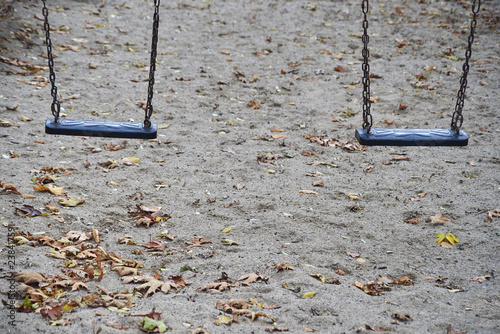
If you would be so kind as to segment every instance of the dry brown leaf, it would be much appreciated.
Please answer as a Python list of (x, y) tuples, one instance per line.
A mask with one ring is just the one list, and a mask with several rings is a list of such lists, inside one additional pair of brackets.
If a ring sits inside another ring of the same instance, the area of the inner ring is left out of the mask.
[(194, 236), (192, 241), (186, 242), (187, 245), (186, 248), (195, 247), (203, 247), (202, 245), (206, 243), (212, 243), (212, 241), (204, 237), (200, 236)]
[(254, 101), (252, 100), (250, 101), (249, 101), (247, 105), (251, 108), (249, 109), (253, 109), (253, 110), (261, 108), (260, 107), (260, 105)]
[(391, 158), (393, 159), (391, 160), (400, 161), (410, 161), (410, 158), (405, 156), (395, 156)]
[(12, 278), (18, 282), (22, 282), (27, 284), (30, 285), (35, 284), (39, 284), (46, 280), (46, 276), (43, 274), (36, 272), (21, 272), (17, 273), (13, 273), (10, 278)]
[(200, 288), (200, 291), (216, 290), (221, 291), (230, 290), (231, 287), (229, 283), (227, 282), (217, 282), (215, 283), (210, 283), (205, 285)]
[(163, 282), (157, 279), (151, 278), (148, 282), (144, 283), (139, 286), (134, 288), (134, 291), (140, 291), (147, 290), (143, 297), (146, 298), (150, 295), (151, 295), (157, 292), (158, 290), (166, 294), (170, 292), (172, 288), (177, 289), (178, 286), (174, 283), (170, 282)]
[(488, 213), (488, 219), (487, 217), (486, 222), (490, 222), (491, 223), (493, 219), (493, 217), (500, 217), (500, 209), (497, 209), (493, 210), (489, 210)]
[(340, 275), (345, 276), (346, 274), (344, 270), (340, 269), (336, 269), (335, 271), (334, 269), (334, 272)]
[(444, 224), (445, 221), (451, 221), (451, 219), (446, 218), (442, 217), (442, 212), (438, 212), (435, 216), (430, 216), (430, 222), (435, 225), (440, 225)]
[(35, 187), (34, 185), (33, 188), (33, 189), (37, 191), (44, 192), (48, 191), (57, 196), (62, 196), (66, 195), (66, 190), (64, 190), (64, 186), (62, 187), (57, 187), (52, 184), (44, 184), (37, 182)]
[(287, 263), (278, 263), (274, 264), (274, 265), (277, 272), (287, 270), (294, 270), (294, 267), (291, 265)]
[(334, 70), (341, 73), (345, 73), (350, 71), (349, 69), (345, 68), (343, 68), (343, 67), (339, 65), (335, 67)]
[(131, 327), (126, 327), (116, 321), (108, 321), (107, 323), (106, 321), (106, 326), (111, 327), (115, 329), (123, 330), (127, 330)]
[(312, 183), (314, 184), (311, 185), (318, 187), (323, 187), (324, 185), (324, 184), (322, 180), (318, 180)]
[(310, 194), (317, 195), (318, 193), (314, 191), (310, 190), (300, 190), (299, 193)]
[(243, 281), (242, 284), (243, 285), (249, 285), (250, 283), (259, 282), (267, 282), (269, 278), (262, 274), (252, 273), (241, 276), (238, 280), (239, 281)]

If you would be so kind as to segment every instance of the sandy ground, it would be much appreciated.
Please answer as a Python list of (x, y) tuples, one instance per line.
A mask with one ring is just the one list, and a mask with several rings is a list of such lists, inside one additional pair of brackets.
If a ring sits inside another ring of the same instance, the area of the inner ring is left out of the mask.
[[(135, 290), (141, 283), (124, 284), (108, 258), (101, 261), (102, 279), (84, 279), (85, 288), (45, 301), (45, 310), (75, 301), (76, 307), (53, 320), (38, 311), (14, 314), (14, 327), (7, 305), (0, 309), (1, 333), (140, 333), (136, 324), (144, 319), (127, 315), (148, 314), (154, 307), (171, 333), (190, 333), (200, 327), (211, 333), (260, 333), (287, 329), (291, 333), (368, 333), (385, 330), (400, 333), (500, 333), (500, 289), (498, 278), (500, 243), (499, 217), (488, 218), (488, 211), (500, 209), (499, 98), (500, 80), (499, 1), (483, 1), (472, 56), (463, 127), (470, 137), (468, 147), (357, 147), (353, 132), (361, 125), (361, 10), (359, 1), (186, 0), (162, 2), (153, 119), (160, 127), (158, 139), (151, 141), (53, 136), (44, 134), (44, 122), (50, 115), (50, 87), (47, 83), (48, 71), (24, 64), (46, 67), (41, 5), (32, 1), (1, 2), (0, 35), (0, 120), (10, 122), (0, 129), (0, 177), (5, 189), (10, 182), (24, 197), (6, 189), (1, 197), (1, 300), (22, 304), (21, 284), (7, 280), (12, 273), (37, 272), (49, 276), (71, 273), (69, 252), (64, 260), (48, 256), (50, 246), (24, 244), (9, 248), (8, 232), (61, 239), (67, 231), (99, 232), (101, 252), (141, 263), (139, 273), (150, 276), (162, 274), (161, 283), (178, 274), (192, 284), (142, 298)], [(373, 1), (370, 14), (371, 71), (382, 78), (371, 79), (375, 127), (448, 128), (454, 107), (471, 15), (468, 1)], [(64, 113), (69, 118), (123, 121), (144, 118), (140, 103), (146, 99), (152, 11), (152, 1), (56, 1), (49, 2), (57, 80)], [(58, 203), (66, 197), (33, 190), (32, 178), (44, 175), (43, 167), (52, 167), (56, 187), (64, 187), (66, 195), (86, 201), (73, 208)], [(250, 312), (266, 314), (252, 321), (249, 315), (240, 315), (232, 325), (214, 324), (225, 313), (216, 301), (228, 302), (231, 298), (251, 302)], [(81, 298), (104, 290), (115, 296), (116, 292), (130, 293), (128, 307), (87, 307)], [(129, 211), (137, 211), (136, 205), (160, 209), (171, 216), (148, 227), (138, 226)], [(448, 249), (436, 243), (436, 234), (450, 232), (460, 240)], [(28, 218), (17, 214), (22, 205), (30, 205), (45, 215)], [(225, 291), (202, 290), (227, 274)], [(339, 139), (342, 147), (323, 146), (307, 138)], [(165, 248), (151, 253), (144, 245), (153, 239)], [(261, 276), (248, 285), (238, 278), (253, 272)], [(97, 251), (95, 238), (75, 245)], [(375, 296), (363, 292), (363, 288), (388, 289)], [(199, 247), (191, 242), (196, 235), (210, 240)], [(127, 165), (122, 158), (137, 157), (141, 161)], [(122, 331), (111, 327), (113, 321), (130, 328)], [(294, 269), (278, 271), (275, 264), (288, 265)], [(125, 235), (136, 244), (118, 243)], [(388, 284), (405, 278), (410, 285)], [(19, 299), (8, 299), (13, 290), (19, 292)], [(379, 278), (387, 284), (366, 285)], [(93, 257), (81, 259), (98, 267)], [(232, 239), (237, 245), (226, 245), (222, 239)], [(171, 233), (172, 240), (158, 236)]]

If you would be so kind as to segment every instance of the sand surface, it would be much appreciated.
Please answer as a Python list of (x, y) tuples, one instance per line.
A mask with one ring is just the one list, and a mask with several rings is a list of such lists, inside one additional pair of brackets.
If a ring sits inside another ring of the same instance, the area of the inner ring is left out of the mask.
[[(500, 287), (498, 281), (500, 242), (499, 219), (492, 210), (500, 209), (499, 95), (500, 81), (499, 1), (483, 1), (472, 52), (463, 127), (470, 137), (468, 147), (359, 147), (353, 134), (361, 125), (361, 1), (184, 0), (162, 1), (153, 118), (159, 128), (157, 140), (91, 138), (45, 135), (44, 128), (51, 104), (40, 1), (1, 1), (0, 34), (0, 141), (0, 177), (5, 195), (0, 195), (1, 300), (20, 306), (25, 296), (20, 284), (8, 279), (12, 273), (35, 272), (46, 275), (25, 291), (45, 291), (44, 303), (30, 313), (16, 312), (13, 327), (8, 306), (0, 307), (1, 333), (137, 333), (143, 317), (155, 308), (170, 333), (195, 333), (199, 327), (210, 333), (261, 333), (288, 329), (289, 333), (368, 333), (385, 330), (398, 333), (500, 333)], [(459, 82), (471, 16), (469, 1), (373, 1), (370, 14), (371, 81), (372, 111), (376, 128), (449, 128)], [(66, 118), (142, 122), (141, 102), (146, 101), (153, 7), (152, 1), (55, 1), (49, 2), (56, 80)], [(157, 274), (169, 293), (158, 291), (144, 298), (137, 289), (141, 283), (124, 284), (115, 267), (119, 261), (136, 267), (137, 281)], [(234, 298), (252, 305), (230, 325), (215, 323), (224, 321), (224, 304)], [(56, 179), (43, 187), (65, 187), (66, 195), (35, 191), (33, 180), (49, 173)], [(436, 244), (436, 234), (451, 232), (460, 242), (448, 247)], [(162, 207), (155, 218), (133, 219), (138, 205), (147, 210)], [(29, 218), (18, 215), (25, 204), (45, 214)], [(92, 308), (87, 296), (101, 298), (108, 292), (104, 306)], [(52, 285), (52, 295), (46, 290), (51, 276), (55, 282), (67, 279), (71, 285)], [(85, 202), (72, 208), (59, 203), (70, 197)], [(58, 319), (57, 306), (69, 305)], [(113, 321), (129, 330), (113, 329)], [(253, 273), (249, 282), (237, 279)], [(99, 244), (90, 233), (99, 232)], [(155, 222), (147, 228), (139, 222)], [(129, 163), (124, 158), (141, 159)]]

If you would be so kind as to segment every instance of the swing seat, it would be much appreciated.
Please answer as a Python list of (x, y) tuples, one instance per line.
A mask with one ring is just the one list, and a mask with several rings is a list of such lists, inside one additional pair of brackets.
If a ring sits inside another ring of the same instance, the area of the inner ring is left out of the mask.
[(355, 136), (361, 145), (374, 146), (468, 146), (468, 136), (462, 129), (457, 136), (455, 131), (451, 129), (394, 129), (372, 128), (369, 134), (365, 129), (356, 129)]
[(125, 122), (100, 121), (65, 119), (59, 119), (57, 124), (53, 118), (47, 120), (45, 126), (45, 130), (46, 134), (63, 135), (86, 136), (97, 137), (126, 138), (147, 139), (153, 139), (157, 137), (157, 125), (152, 123), (150, 128), (145, 127), (143, 123)]

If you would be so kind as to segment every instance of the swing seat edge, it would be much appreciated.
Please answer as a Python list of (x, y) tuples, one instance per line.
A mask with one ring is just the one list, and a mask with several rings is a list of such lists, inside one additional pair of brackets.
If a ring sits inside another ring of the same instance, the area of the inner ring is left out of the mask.
[(356, 129), (355, 136), (358, 141), (361, 145), (372, 146), (468, 146), (468, 136), (465, 131), (461, 130), (458, 135), (451, 129), (394, 129), (372, 128), (369, 134), (365, 129)]
[(49, 134), (58, 135), (88, 136), (93, 137), (125, 138), (134, 139), (155, 139), (157, 136), (157, 125), (152, 123), (150, 128), (146, 128), (143, 123), (131, 122), (123, 122), (105, 121), (89, 120), (59, 119), (57, 123), (53, 117), (45, 122), (45, 133)]

